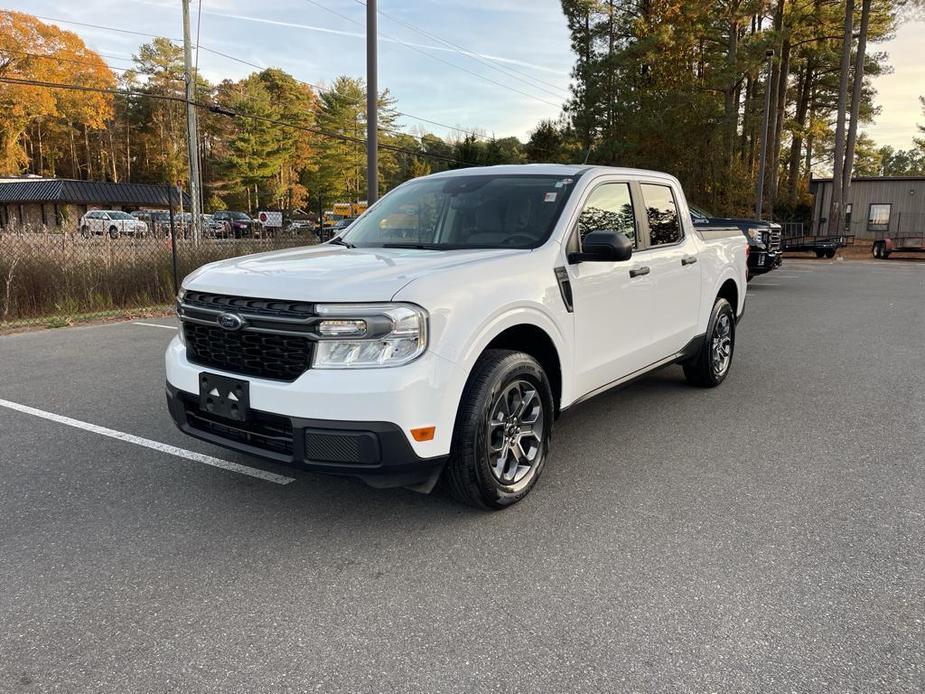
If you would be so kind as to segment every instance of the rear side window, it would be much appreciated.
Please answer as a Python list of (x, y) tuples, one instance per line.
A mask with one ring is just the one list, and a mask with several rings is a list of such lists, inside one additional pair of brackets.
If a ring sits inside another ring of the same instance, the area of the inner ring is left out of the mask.
[(630, 192), (629, 183), (605, 183), (594, 189), (585, 204), (578, 220), (578, 228), (580, 239), (590, 232), (605, 230), (623, 233), (636, 245), (637, 238), (635, 216)]
[(661, 185), (647, 184), (641, 184), (641, 188), (650, 231), (650, 245), (654, 246), (674, 244), (681, 241), (683, 237), (677, 206), (670, 187)]

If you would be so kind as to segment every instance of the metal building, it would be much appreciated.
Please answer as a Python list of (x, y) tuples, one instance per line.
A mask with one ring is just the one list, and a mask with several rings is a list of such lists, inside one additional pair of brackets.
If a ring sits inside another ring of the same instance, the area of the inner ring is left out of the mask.
[(832, 194), (832, 178), (814, 179), (810, 181), (810, 192), (815, 196), (812, 223), (813, 234), (824, 235), (852, 234), (859, 240), (918, 235), (925, 234), (925, 176), (896, 176), (892, 177), (857, 177), (852, 180), (849, 196), (845, 201), (845, 229), (841, 232), (828, 228), (827, 220)]
[[(33, 231), (62, 229), (73, 232), (80, 217), (90, 209), (98, 208), (127, 210), (146, 209), (168, 209), (168, 188), (163, 185), (32, 177), (18, 178), (0, 178), (0, 230), (11, 228)], [(189, 197), (184, 192), (182, 203), (184, 209), (188, 209)], [(174, 207), (180, 206), (180, 197), (174, 193), (173, 202)]]

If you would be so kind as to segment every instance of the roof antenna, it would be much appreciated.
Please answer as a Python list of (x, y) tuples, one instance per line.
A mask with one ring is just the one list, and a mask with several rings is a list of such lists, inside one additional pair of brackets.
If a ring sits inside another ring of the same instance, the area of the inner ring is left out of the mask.
[(589, 144), (589, 145), (586, 151), (583, 162), (582, 161), (583, 165), (587, 165), (591, 152), (593, 145), (594, 144)]

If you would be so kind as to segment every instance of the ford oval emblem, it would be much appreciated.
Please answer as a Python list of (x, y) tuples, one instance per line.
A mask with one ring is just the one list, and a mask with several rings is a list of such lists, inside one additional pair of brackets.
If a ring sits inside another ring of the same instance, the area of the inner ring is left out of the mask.
[(231, 313), (223, 313), (218, 316), (217, 322), (220, 327), (228, 331), (235, 331), (240, 329), (243, 327), (244, 323), (243, 319), (238, 315)]

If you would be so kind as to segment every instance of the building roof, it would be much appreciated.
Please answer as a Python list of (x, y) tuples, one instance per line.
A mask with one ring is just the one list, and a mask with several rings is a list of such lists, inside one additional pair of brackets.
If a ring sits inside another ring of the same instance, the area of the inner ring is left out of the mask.
[[(925, 176), (858, 176), (852, 178), (852, 182), (870, 182), (899, 181), (914, 182), (925, 181)], [(827, 183), (832, 181), (831, 177), (825, 178), (812, 178), (809, 184), (820, 183)]]
[[(0, 204), (49, 203), (70, 203), (87, 205), (168, 207), (168, 188), (164, 185), (129, 183), (118, 183), (102, 181), (87, 181), (70, 179), (30, 178), (0, 179)], [(189, 196), (184, 192), (183, 201), (185, 207), (189, 205)], [(174, 205), (180, 201), (174, 196)]]

